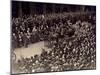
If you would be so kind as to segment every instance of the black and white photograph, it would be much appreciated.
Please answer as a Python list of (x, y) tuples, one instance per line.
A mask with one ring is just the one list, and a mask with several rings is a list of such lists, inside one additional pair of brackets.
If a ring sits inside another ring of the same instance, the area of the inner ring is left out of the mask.
[(12, 0), (11, 3), (11, 50), (10, 48), (11, 54), (11, 74), (31, 74), (38, 73), (57, 72), (69, 71), (88, 70), (95, 70), (96, 68), (96, 6), (94, 5), (84, 5), (74, 4), (58, 3), (38, 2), (33, 2), (35, 1), (30, 2), (26, 1), (18, 1)]

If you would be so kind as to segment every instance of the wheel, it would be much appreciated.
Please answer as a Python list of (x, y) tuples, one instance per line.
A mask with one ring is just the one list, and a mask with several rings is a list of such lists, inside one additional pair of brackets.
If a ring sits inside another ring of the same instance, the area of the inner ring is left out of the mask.
[(12, 61), (16, 61), (16, 55), (13, 51), (11, 55)]

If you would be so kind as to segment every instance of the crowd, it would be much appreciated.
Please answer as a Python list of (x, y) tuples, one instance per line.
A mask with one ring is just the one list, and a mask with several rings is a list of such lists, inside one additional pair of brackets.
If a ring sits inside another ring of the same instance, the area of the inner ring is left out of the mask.
[(25, 16), (16, 18), (12, 18), (12, 49), (18, 48), (21, 47), (28, 47), (29, 44), (32, 44), (36, 42), (43, 41), (48, 41), (48, 43), (47, 47), (50, 47), (51, 49), (50, 51), (46, 51), (44, 48), (40, 55), (36, 55), (29, 58), (23, 58), (18, 60), (17, 66), (21, 73), (26, 73), (39, 72), (43, 72), (62, 71), (71, 70), (90, 69), (95, 69), (96, 67), (96, 16), (93, 14), (67, 14), (65, 13), (61, 14), (61, 13), (59, 14), (40, 15), (33, 15), (35, 16), (29, 15), (31, 16)]

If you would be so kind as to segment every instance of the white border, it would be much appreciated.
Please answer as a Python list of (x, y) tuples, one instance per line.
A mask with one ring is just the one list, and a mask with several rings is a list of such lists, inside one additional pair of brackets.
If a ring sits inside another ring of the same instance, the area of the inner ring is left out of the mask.
[[(0, 3), (0, 75), (10, 75), (10, 0), (1, 0)], [(35, 74), (37, 75), (41, 75), (39, 74), (44, 75), (67, 75), (65, 74), (70, 75), (75, 75), (73, 74), (77, 75), (81, 75), (79, 74), (84, 75), (89, 75), (87, 74), (94, 75), (99, 75), (100, 73), (100, 57), (99, 59), (100, 55), (100, 45), (99, 47), (100, 43), (100, 32), (99, 34), (100, 30), (100, 0), (21, 0), (22, 1), (34, 1), (39, 2), (37, 1), (42, 2), (48, 2), (53, 3), (51, 2), (57, 3), (76, 4), (92, 5), (96, 5), (97, 9), (97, 26), (96, 24), (97, 31), (96, 29), (97, 35), (96, 33), (97, 37), (96, 35), (97, 41), (96, 40), (97, 48), (96, 46), (97, 56), (97, 68), (96, 70), (92, 70), (80, 71), (82, 70), (78, 71), (75, 71), (61, 72), (43, 73)], [(19, 1), (21, 1), (19, 0), (17, 0)]]
[(17, 1), (29, 1), (42, 2), (48, 2), (53, 3), (51, 2), (56, 3), (62, 3), (75, 4), (79, 4), (92, 5), (96, 5), (97, 1), (95, 0), (14, 0)]

